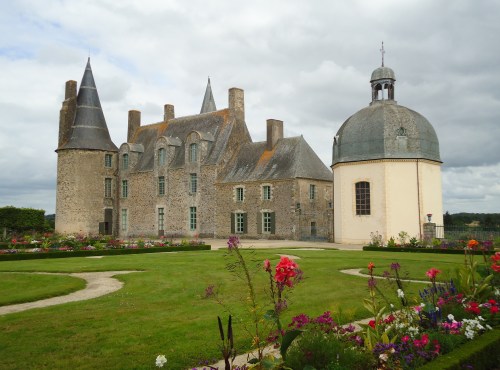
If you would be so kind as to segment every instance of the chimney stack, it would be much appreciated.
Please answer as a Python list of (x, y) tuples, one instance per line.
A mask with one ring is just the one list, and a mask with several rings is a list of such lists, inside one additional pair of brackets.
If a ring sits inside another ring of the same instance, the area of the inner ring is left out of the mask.
[(242, 120), (243, 122), (245, 118), (244, 103), (244, 90), (237, 88), (233, 88), (235, 87), (229, 89), (229, 109), (234, 112), (236, 118)]
[(65, 99), (60, 110), (59, 125), (58, 148), (67, 142), (71, 136), (73, 121), (75, 117), (76, 108), (77, 88), (77, 82), (73, 80), (68, 80), (65, 85)]
[(175, 118), (175, 116), (174, 105), (169, 104), (165, 104), (164, 107), (164, 120), (165, 122), (168, 120)]
[(137, 110), (130, 110), (128, 113), (128, 127), (127, 142), (131, 142), (132, 139), (136, 132), (139, 128), (141, 124), (141, 112)]
[(77, 82), (73, 80), (70, 80), (66, 82), (65, 87), (65, 100), (76, 97), (77, 93)]
[(270, 151), (273, 149), (279, 139), (283, 138), (283, 121), (278, 120), (274, 119), (268, 119), (267, 122), (267, 144), (266, 149)]

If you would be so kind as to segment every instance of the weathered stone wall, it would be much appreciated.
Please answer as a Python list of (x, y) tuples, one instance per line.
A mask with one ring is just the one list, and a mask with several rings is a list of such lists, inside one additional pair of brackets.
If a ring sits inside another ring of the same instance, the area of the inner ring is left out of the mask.
[[(330, 215), (331, 211), (328, 207), (331, 201), (332, 187), (330, 182), (324, 181), (290, 179), (288, 180), (235, 183), (217, 183), (217, 209), (216, 214), (217, 236), (225, 238), (231, 235), (231, 221), (232, 213), (247, 213), (247, 233), (241, 237), (256, 238), (270, 238), (299, 239), (303, 237), (300, 228), (310, 224), (311, 220), (317, 222), (318, 230), (324, 230), (324, 235), (317, 235), (328, 239), (331, 228)], [(275, 234), (264, 233), (259, 225), (262, 221), (259, 215), (263, 212), (275, 212)], [(309, 186), (312, 182), (317, 188), (317, 199), (309, 202)], [(263, 200), (263, 188), (266, 184), (271, 186), (271, 200)], [(244, 198), (242, 202), (236, 199), (236, 187), (244, 187)], [(297, 210), (297, 203), (301, 203), (301, 209)]]
[[(58, 152), (56, 208), (56, 233), (77, 233), (97, 235), (99, 231), (99, 223), (104, 221), (104, 209), (109, 208), (114, 209), (117, 185), (115, 175), (117, 167), (117, 154), (111, 152), (84, 150), (62, 150)], [(111, 197), (105, 199), (105, 178), (112, 178), (112, 188)], [(105, 154), (112, 154), (112, 168), (105, 167)], [(116, 220), (116, 213), (113, 209), (113, 220)]]

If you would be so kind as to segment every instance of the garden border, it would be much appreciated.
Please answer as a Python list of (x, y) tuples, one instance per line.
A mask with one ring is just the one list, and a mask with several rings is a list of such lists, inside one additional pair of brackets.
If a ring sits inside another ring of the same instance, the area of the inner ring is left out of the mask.
[(64, 251), (45, 252), (35, 253), (29, 253), (25, 252), (9, 254), (0, 254), (0, 261), (5, 261), (28, 260), (35, 259), (58, 258), (81, 257), (116, 255), (124, 255), (133, 254), (170, 252), (189, 251), (196, 251), (211, 250), (211, 246), (206, 244), (202, 245), (198, 245), (158, 247), (146, 248), (116, 249), (90, 250)]
[(474, 369), (496, 369), (500, 361), (500, 354), (498, 351), (500, 344), (500, 329), (495, 327), (492, 331), (488, 331), (471, 341), (463, 344), (459, 346), (453, 351), (441, 356), (418, 368), (420, 370), (462, 370), (468, 366), (472, 365)]
[[(363, 251), (391, 252), (426, 253), (430, 253), (453, 254), (464, 254), (464, 249), (445, 249), (437, 248), (439, 249), (431, 248), (421, 248), (399, 247), (383, 247), (363, 246)], [(483, 251), (477, 250), (478, 254), (483, 252), (488, 255), (492, 255), (495, 254), (495, 250)]]

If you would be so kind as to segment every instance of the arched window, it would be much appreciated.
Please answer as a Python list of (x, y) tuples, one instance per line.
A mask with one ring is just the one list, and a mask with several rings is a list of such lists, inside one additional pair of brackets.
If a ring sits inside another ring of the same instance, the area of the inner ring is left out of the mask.
[(371, 215), (370, 198), (370, 183), (365, 181), (355, 183), (356, 211), (356, 215)]
[(192, 143), (189, 147), (189, 161), (192, 162), (197, 162), (198, 160), (198, 146), (196, 143)]

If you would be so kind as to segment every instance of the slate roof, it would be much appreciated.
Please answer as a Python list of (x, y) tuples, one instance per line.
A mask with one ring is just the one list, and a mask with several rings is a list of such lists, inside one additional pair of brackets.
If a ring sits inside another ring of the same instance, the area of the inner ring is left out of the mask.
[(216, 107), (211, 87), (210, 78), (208, 78), (208, 81), (200, 113), (199, 114), (212, 112), (217, 110)]
[(91, 150), (118, 151), (118, 149), (111, 139), (101, 106), (91, 67), (89, 57), (84, 73), (77, 97), (76, 110), (75, 118), (72, 126), (70, 139), (58, 149), (86, 149)]
[(135, 169), (138, 172), (150, 171), (154, 169), (154, 150), (157, 139), (162, 136), (172, 138), (172, 142), (180, 145), (176, 151), (176, 155), (170, 165), (170, 168), (179, 168), (184, 166), (185, 162), (185, 144), (187, 136), (194, 131), (200, 135), (200, 140), (205, 140), (210, 142), (209, 151), (201, 164), (217, 164), (224, 153), (224, 149), (228, 141), (231, 130), (231, 126), (229, 123), (229, 114), (228, 109), (218, 111), (173, 119), (167, 121), (140, 127), (132, 139), (133, 144), (140, 144), (144, 147), (144, 151), (139, 160)]
[(246, 143), (242, 146), (234, 161), (229, 164), (225, 175), (221, 182), (227, 183), (240, 182), (274, 180), (296, 178), (305, 178), (332, 181), (332, 173), (319, 158), (302, 136), (279, 139), (272, 151), (266, 150), (267, 142)]

